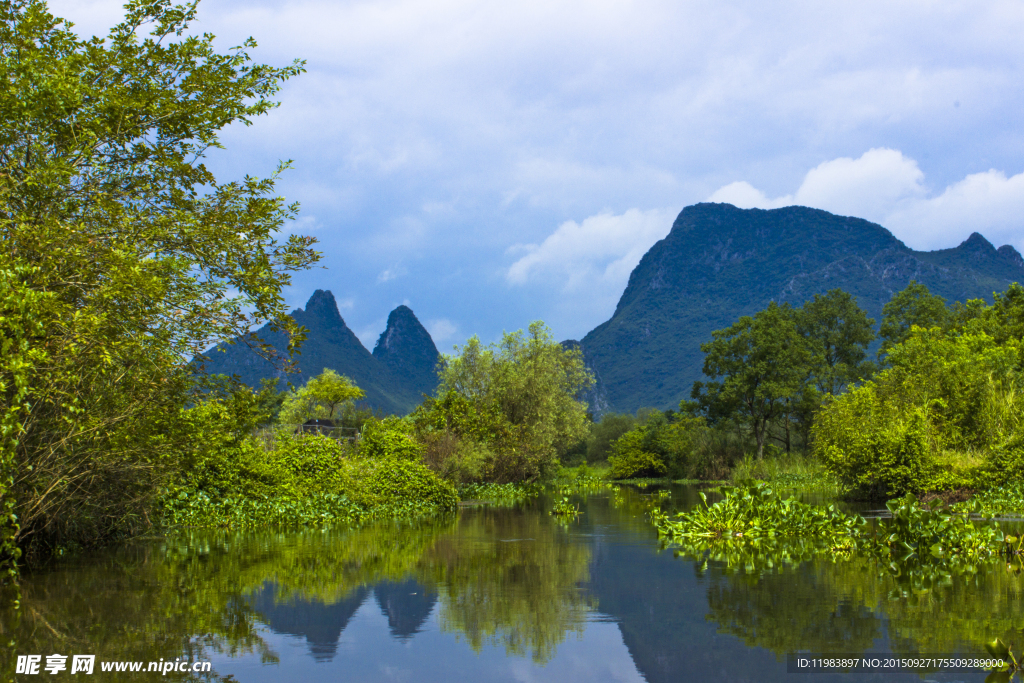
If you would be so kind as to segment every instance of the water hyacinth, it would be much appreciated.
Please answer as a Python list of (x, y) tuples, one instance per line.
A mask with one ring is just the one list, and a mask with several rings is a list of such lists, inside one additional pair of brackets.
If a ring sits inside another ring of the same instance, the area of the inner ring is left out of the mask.
[(920, 591), (947, 584), (953, 574), (975, 573), (981, 565), (995, 561), (1004, 550), (1005, 539), (997, 524), (990, 522), (974, 523), (966, 513), (922, 507), (912, 494), (887, 503), (891, 517), (879, 519), (870, 528), (862, 515), (842, 513), (833, 506), (809, 505), (790, 498), (784, 499), (764, 482), (726, 489), (724, 499), (710, 506), (702, 492), (703, 506), (674, 517), (654, 509), (650, 515), (664, 543), (677, 547), (676, 554), (723, 562), (730, 568), (754, 572), (785, 564), (795, 564), (822, 555), (835, 559), (856, 554), (873, 558), (881, 572), (895, 577), (907, 590)]
[(725, 498), (713, 505), (709, 505), (705, 493), (700, 493), (704, 505), (689, 512), (679, 513), (673, 518), (656, 510), (651, 514), (660, 536), (672, 540), (703, 538), (708, 539), (755, 539), (783, 537), (814, 537), (838, 542), (858, 536), (860, 528), (866, 521), (858, 515), (846, 515), (831, 505), (827, 507), (805, 504), (791, 498), (783, 499), (767, 484), (762, 482), (725, 489)]
[(503, 504), (517, 504), (534, 498), (541, 494), (542, 487), (536, 484), (508, 483), (503, 484), (489, 483), (476, 483), (460, 486), (458, 490), (459, 499), (463, 501), (475, 500)]

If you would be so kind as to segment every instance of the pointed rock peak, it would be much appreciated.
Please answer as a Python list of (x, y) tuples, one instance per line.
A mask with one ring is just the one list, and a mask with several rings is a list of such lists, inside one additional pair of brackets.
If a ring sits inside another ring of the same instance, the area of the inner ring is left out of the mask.
[(418, 348), (423, 351), (437, 353), (436, 347), (427, 331), (422, 325), (410, 308), (404, 305), (399, 305), (389, 315), (386, 329), (379, 338), (373, 350), (373, 355), (379, 357), (397, 352), (401, 347), (410, 348)]
[(958, 248), (961, 249), (973, 251), (979, 251), (994, 252), (995, 248), (990, 242), (977, 232), (973, 232), (964, 242), (960, 244)]
[(344, 324), (337, 307), (336, 301), (332, 293), (328, 290), (323, 290), (317, 289), (307, 302), (305, 309), (307, 316), (320, 320)]
[(1020, 267), (1024, 267), (1024, 259), (1020, 253), (1011, 245), (1005, 245), (998, 248), (997, 253), (1005, 259)]

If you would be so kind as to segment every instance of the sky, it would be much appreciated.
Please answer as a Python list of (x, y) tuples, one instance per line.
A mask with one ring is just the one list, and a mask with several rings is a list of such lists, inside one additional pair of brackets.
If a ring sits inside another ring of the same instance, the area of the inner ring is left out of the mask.
[[(665, 236), (682, 207), (703, 201), (728, 202), (744, 208), (804, 205), (879, 222), (915, 250), (954, 247), (973, 233), (1024, 250), (1024, 1), (913, 1), (563, 0), (500, 2), (477, 0), (202, 0), (194, 29), (215, 34), (221, 50), (255, 37), (254, 60), (278, 67), (304, 58), (307, 72), (288, 82), (278, 95), (282, 105), (250, 126), (229, 126), (207, 162), (220, 181), (272, 174), (280, 159), (294, 162), (277, 184), (282, 195), (301, 204), (300, 217), (285, 230), (318, 238), (323, 267), (297, 275), (284, 293), (290, 306), (302, 306), (316, 288), (332, 290), (346, 322), (371, 350), (395, 305), (408, 304), (444, 352), (476, 333), (485, 343), (540, 319), (561, 339), (579, 338), (611, 316), (632, 270), (649, 247)], [(103, 34), (123, 16), (117, 0), (51, 1), (51, 12), (74, 22), (81, 35)]]

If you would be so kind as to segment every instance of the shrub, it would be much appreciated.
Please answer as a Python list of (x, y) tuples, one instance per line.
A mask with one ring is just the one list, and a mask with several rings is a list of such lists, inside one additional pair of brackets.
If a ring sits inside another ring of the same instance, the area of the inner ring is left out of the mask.
[[(698, 456), (706, 429), (703, 418), (680, 418), (670, 421), (667, 416), (659, 411), (650, 410), (642, 421), (613, 442), (611, 448), (612, 455), (608, 461), (612, 468), (614, 478), (671, 476), (676, 479), (690, 476), (698, 465)], [(617, 476), (628, 470), (636, 473)]]
[(344, 492), (354, 501), (370, 511), (376, 507), (395, 509), (400, 506), (419, 505), (440, 511), (455, 510), (459, 499), (454, 486), (450, 483), (442, 480), (421, 462), (393, 458), (384, 460), (353, 459), (345, 463), (352, 471), (350, 489)]
[(374, 419), (367, 420), (363, 427), (359, 440), (359, 451), (362, 456), (372, 458), (386, 458), (391, 457), (406, 460), (419, 460), (422, 454), (422, 446), (411, 436), (411, 424), (401, 418), (387, 417), (382, 420)]
[(927, 418), (923, 409), (912, 405), (900, 405), (893, 401), (884, 400), (874, 383), (869, 382), (846, 393), (822, 409), (813, 427), (816, 454), (831, 472), (845, 484), (873, 497), (884, 497), (924, 490), (936, 471), (932, 447), (929, 439)]
[(626, 454), (610, 456), (608, 460), (611, 467), (609, 478), (614, 479), (647, 478), (664, 477), (668, 471), (664, 462), (655, 454), (642, 451), (632, 451)]
[(591, 463), (604, 462), (610, 454), (613, 443), (624, 434), (631, 430), (636, 424), (636, 420), (632, 415), (608, 413), (602, 416), (601, 421), (591, 425), (591, 433), (586, 443), (586, 462)]
[(265, 450), (252, 439), (204, 450), (182, 484), (168, 490), (163, 504), (164, 521), (170, 525), (253, 527), (258, 526), (348, 523), (370, 518), (432, 514), (456, 509), (458, 499), (455, 488), (417, 460), (408, 459), (405, 454), (368, 457), (330, 438), (318, 435), (297, 437), (280, 435), (272, 450)]
[(484, 481), (489, 475), (494, 459), (494, 455), (487, 445), (467, 437), (460, 438), (450, 431), (439, 433), (428, 433), (423, 436), (423, 462), (444, 479), (460, 486)]

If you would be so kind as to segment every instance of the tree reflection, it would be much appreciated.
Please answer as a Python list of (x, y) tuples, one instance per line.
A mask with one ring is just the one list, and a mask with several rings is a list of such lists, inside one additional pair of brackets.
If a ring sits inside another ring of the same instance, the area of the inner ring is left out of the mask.
[(954, 576), (950, 584), (915, 593), (871, 558), (819, 559), (794, 567), (776, 561), (776, 569), (745, 572), (731, 570), (727, 563), (712, 563), (707, 567), (709, 619), (718, 624), (720, 631), (736, 635), (749, 645), (767, 648), (780, 657), (794, 651), (833, 652), (854, 655), (878, 649), (874, 641), (886, 635), (893, 652), (909, 655), (941, 654), (984, 655), (983, 643), (997, 637), (1016, 644), (1024, 641), (1024, 619), (1020, 618), (1023, 594), (1021, 577), (997, 563), (974, 575)]
[(352, 530), (251, 534), (186, 534), (156, 542), (134, 544), (118, 551), (23, 577), (19, 610), (3, 609), (0, 621), (5, 646), (0, 657), (0, 673), (13, 677), (14, 654), (97, 654), (99, 658), (149, 662), (181, 656), (201, 660), (216, 652), (232, 655), (255, 654), (268, 663), (278, 659), (261, 635), (261, 623), (276, 631), (305, 637), (313, 655), (324, 660), (334, 656), (338, 639), (359, 606), (372, 594), (386, 617), (393, 637), (408, 638), (417, 632), (439, 601), (441, 628), (458, 634), (478, 651), (484, 643), (500, 644), (511, 654), (532, 656), (538, 663), (548, 660), (568, 633), (582, 633), (589, 603), (578, 586), (588, 579), (589, 548), (570, 542), (546, 515), (492, 509), (442, 521), (376, 524)]
[(501, 644), (512, 655), (529, 655), (538, 663), (547, 662), (569, 633), (581, 634), (585, 628), (586, 614), (595, 605), (580, 588), (589, 578), (590, 548), (570, 541), (546, 515), (518, 515), (505, 510), (491, 510), (463, 519), (458, 534), (447, 536), (437, 543), (428, 558), (429, 568), (423, 578), (433, 579), (440, 596), (442, 629), (460, 634), (478, 652), (485, 643)]
[(708, 618), (719, 624), (719, 631), (736, 635), (749, 645), (766, 648), (781, 656), (801, 650), (822, 653), (843, 653), (855, 656), (871, 650), (875, 639), (882, 636), (881, 620), (844, 581), (835, 582), (835, 566), (821, 567), (808, 563), (794, 570), (750, 574), (723, 571), (721, 567), (713, 567), (708, 573)]

